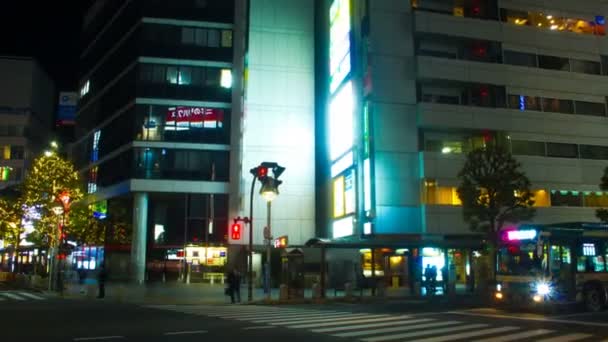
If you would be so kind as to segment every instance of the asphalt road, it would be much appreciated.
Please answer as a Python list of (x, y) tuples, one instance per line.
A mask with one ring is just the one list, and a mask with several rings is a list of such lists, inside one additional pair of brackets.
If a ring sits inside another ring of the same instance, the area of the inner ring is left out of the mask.
[(422, 341), (429, 342), (452, 341), (550, 341), (555, 342), (578, 341), (608, 341), (608, 311), (597, 314), (574, 312), (551, 314), (500, 310), (480, 307), (454, 307), (437, 300), (431, 303), (398, 301), (389, 303), (282, 306), (227, 305), (145, 305), (123, 304), (101, 300), (71, 300), (47, 298), (39, 299), (22, 295), (19, 301), (13, 295), (0, 302), (0, 341), (170, 341), (180, 342), (218, 339), (222, 341), (313, 341), (317, 342), (362, 340), (366, 342), (385, 341)]

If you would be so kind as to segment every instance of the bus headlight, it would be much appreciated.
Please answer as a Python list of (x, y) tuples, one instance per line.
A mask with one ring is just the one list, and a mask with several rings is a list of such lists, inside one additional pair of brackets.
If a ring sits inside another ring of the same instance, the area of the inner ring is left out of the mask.
[(536, 291), (538, 295), (544, 296), (548, 295), (551, 291), (550, 285), (547, 283), (537, 283), (536, 286)]

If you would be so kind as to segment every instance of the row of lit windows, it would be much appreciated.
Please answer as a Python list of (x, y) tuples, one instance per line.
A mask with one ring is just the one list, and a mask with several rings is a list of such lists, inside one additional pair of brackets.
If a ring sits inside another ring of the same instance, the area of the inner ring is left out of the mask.
[[(590, 145), (536, 141), (518, 140), (507, 139), (507, 144), (512, 154), (517, 155), (539, 156), (544, 157), (567, 158), (599, 160), (608, 160), (608, 146)], [(422, 149), (427, 152), (440, 152), (444, 154), (456, 154), (467, 153), (477, 148), (484, 147), (487, 137), (479, 135), (461, 136), (447, 136), (434, 138), (431, 134), (424, 138)]]
[[(578, 207), (608, 207), (608, 192), (576, 191), (554, 190), (549, 191), (541, 189), (542, 190), (533, 190), (533, 193), (535, 202), (534, 207), (555, 207), (559, 206)], [(432, 180), (425, 180), (422, 196), (422, 203), (429, 205), (445, 205), (460, 206), (462, 203), (458, 195), (456, 187), (446, 187), (438, 186), (436, 181)]]
[(556, 15), (548, 11), (527, 11), (503, 8), (498, 9), (495, 2), (491, 1), (440, 0), (410, 0), (412, 7), (416, 9), (440, 13), (450, 14), (456, 16), (494, 20), (498, 19), (507, 23), (520, 26), (528, 26), (547, 30), (569, 32), (580, 34), (605, 35), (605, 20), (604, 16), (600, 15), (595, 16), (592, 20), (574, 17), (568, 17)]
[(140, 64), (139, 80), (150, 83), (162, 83), (178, 85), (216, 87), (220, 86), (226, 88), (230, 88), (232, 84), (231, 70), (215, 67), (186, 66), (151, 64)]
[(582, 34), (605, 35), (605, 18), (602, 16), (596, 16), (593, 21), (583, 19), (553, 15), (549, 12), (544, 12), (524, 11), (508, 9), (501, 9), (501, 21), (521, 26), (531, 26), (554, 31), (565, 31)]

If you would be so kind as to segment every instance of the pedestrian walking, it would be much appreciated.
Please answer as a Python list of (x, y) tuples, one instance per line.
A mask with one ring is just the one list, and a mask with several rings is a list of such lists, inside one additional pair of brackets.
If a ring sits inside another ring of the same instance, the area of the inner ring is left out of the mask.
[(437, 282), (438, 271), (436, 266), (434, 264), (431, 268), (431, 274), (430, 272), (431, 282), (431, 290), (432, 294), (435, 294), (436, 290)]
[(101, 299), (105, 297), (105, 283), (107, 279), (107, 273), (104, 265), (101, 265), (98, 275), (98, 283), (99, 291), (98, 296), (97, 298)]
[(431, 265), (429, 264), (427, 264), (424, 270), (425, 285), (426, 289), (426, 294), (429, 295), (431, 294), (431, 282), (432, 272)]
[(227, 283), (228, 281), (228, 289), (229, 295), (231, 299), (231, 303), (235, 303), (235, 296), (237, 302), (241, 302), (240, 293), (240, 284), (241, 280), (240, 273), (235, 269), (234, 269), (229, 273)]

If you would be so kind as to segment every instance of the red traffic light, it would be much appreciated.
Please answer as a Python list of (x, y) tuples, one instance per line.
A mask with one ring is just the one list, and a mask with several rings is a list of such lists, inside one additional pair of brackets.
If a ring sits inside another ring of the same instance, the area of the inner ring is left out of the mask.
[(268, 169), (269, 168), (260, 166), (260, 167), (257, 168), (257, 176), (259, 179), (263, 179), (263, 178), (267, 177), (268, 173)]
[(238, 223), (234, 223), (231, 227), (231, 239), (234, 240), (240, 240), (241, 236), (241, 225)]

